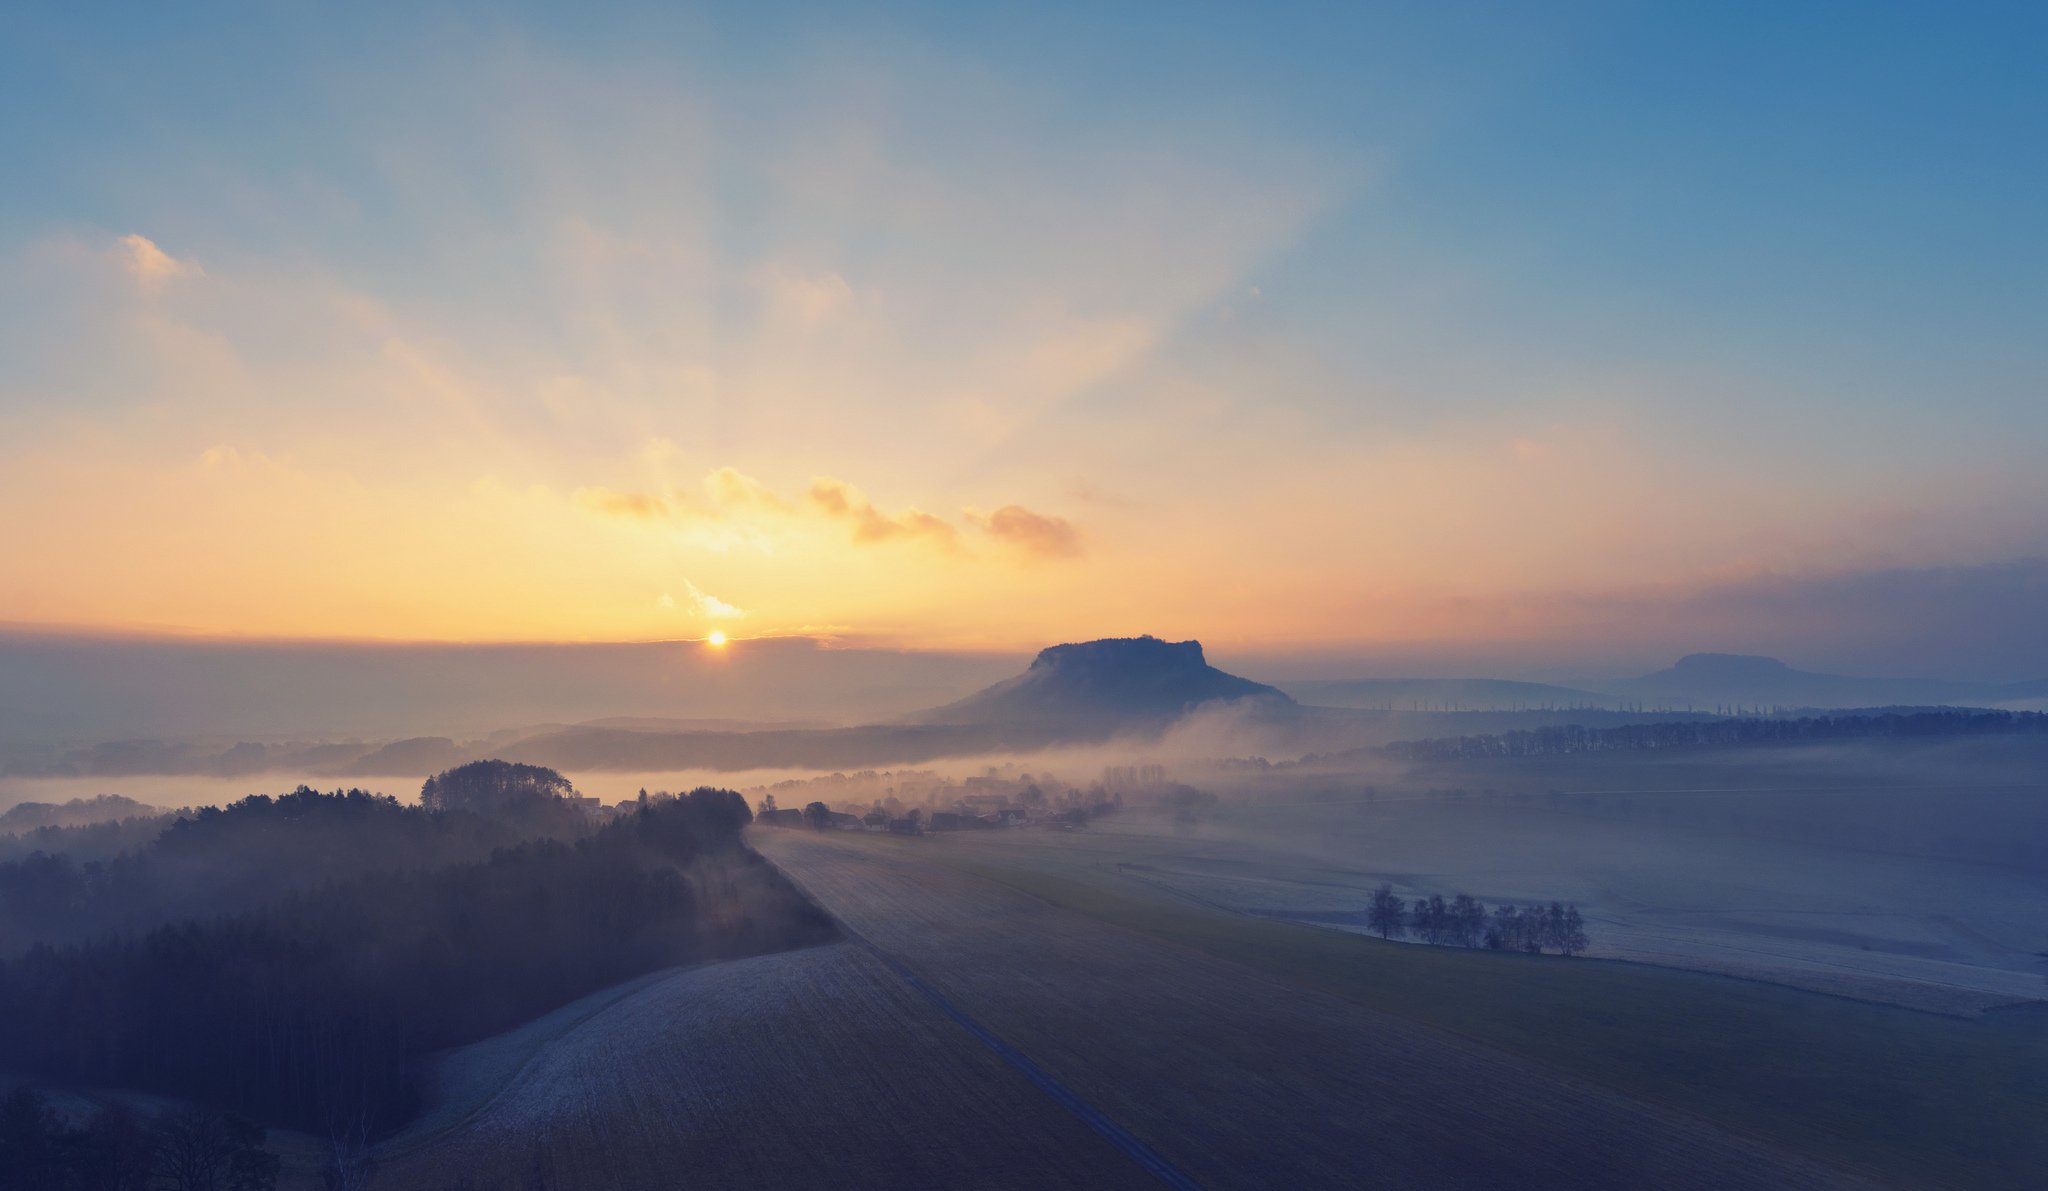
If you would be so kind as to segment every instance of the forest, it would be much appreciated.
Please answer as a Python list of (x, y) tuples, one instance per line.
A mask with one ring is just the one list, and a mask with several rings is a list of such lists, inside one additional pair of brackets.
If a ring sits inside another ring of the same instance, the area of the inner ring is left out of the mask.
[(345, 1130), (389, 1131), (416, 1108), (421, 1060), (432, 1051), (481, 1039), (616, 981), (673, 964), (753, 954), (832, 938), (830, 921), (739, 840), (751, 812), (738, 794), (708, 788), (647, 801), (596, 826), (565, 799), (559, 774), (483, 761), (431, 780), (423, 807), (354, 790), (253, 798), (176, 821), (146, 848), (100, 864), (39, 855), (0, 868), (0, 915), (18, 928), (46, 920), (69, 941), (41, 940), (0, 962), (0, 1021), (37, 1025), (0, 1031), (0, 1067), (53, 1083), (134, 1088), (184, 1098), (326, 1135)]

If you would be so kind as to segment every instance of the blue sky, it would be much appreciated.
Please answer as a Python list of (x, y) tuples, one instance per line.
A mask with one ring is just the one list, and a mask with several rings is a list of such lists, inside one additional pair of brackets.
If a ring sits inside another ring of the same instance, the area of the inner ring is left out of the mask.
[[(44, 577), (0, 585), (0, 619), (227, 631), (255, 613), (204, 583), (123, 604), (94, 592), (117, 558), (136, 560), (157, 514), (197, 528), (208, 560), (275, 606), (303, 593), (225, 543), (285, 533), (250, 511), (347, 473), (357, 485), (293, 507), (312, 533), (287, 562), (336, 558), (407, 590), (323, 596), (302, 620), (254, 618), (270, 633), (460, 635), (459, 577), (409, 566), (504, 522), (491, 568), (589, 538), (576, 515), (630, 508), (601, 599), (476, 628), (489, 636), (642, 636), (693, 631), (685, 585), (764, 632), (827, 631), (976, 646), (1153, 626), (1274, 648), (1453, 640), (1580, 642), (1596, 613), (1500, 617), (1500, 606), (1698, 605), (1723, 586), (1770, 581), (1840, 600), (1854, 574), (2008, 567), (2043, 553), (2048, 293), (2048, 86), (2038, 68), (2048, 11), (2029, 5), (917, 5), (9, 6), (0, 23), (0, 400), (14, 485), (0, 500), (61, 505), (61, 525), (5, 542)], [(855, 486), (884, 520), (928, 512), (950, 531), (885, 531), (816, 503), (818, 478)], [(697, 488), (725, 468), (776, 494), (756, 521)], [(235, 492), (197, 488), (191, 468), (261, 459)], [(1191, 593), (1161, 611), (1118, 594), (1150, 586)], [(958, 612), (1021, 590), (1031, 611)], [(418, 527), (392, 542), (366, 508)], [(72, 489), (93, 469), (138, 478)], [(1758, 612), (1755, 642), (1791, 632)]]

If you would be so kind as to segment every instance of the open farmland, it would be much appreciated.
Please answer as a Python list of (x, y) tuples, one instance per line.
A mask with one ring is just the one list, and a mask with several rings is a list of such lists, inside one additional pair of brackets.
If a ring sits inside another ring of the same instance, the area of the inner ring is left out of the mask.
[[(1207, 901), (1158, 880), (1161, 859), (1214, 849), (1213, 842), (1094, 831), (1083, 833), (979, 833), (863, 846), (920, 850), (920, 858), (1009, 886), (1066, 910), (1258, 969), (1278, 979), (1459, 1035), (1891, 1185), (1912, 1186), (2031, 1187), (2048, 1163), (2048, 1142), (2038, 1129), (2039, 1107), (2048, 1101), (2048, 1006), (2022, 1005), (1970, 1020), (1641, 964), (1507, 954), (1397, 943), (1304, 925)], [(1268, 863), (1267, 879), (1313, 884), (1319, 872), (1298, 858), (1291, 872)]]
[(1051, 872), (1122, 866), (1122, 875), (1197, 904), (1348, 930), (1363, 930), (1370, 891), (1384, 880), (1404, 897), (1467, 892), (1488, 902), (1575, 901), (1587, 912), (1593, 955), (1712, 972), (1939, 1012), (1967, 1014), (2048, 997), (2048, 879), (2022, 870), (1704, 832), (1531, 806), (1385, 798), (1375, 803), (1274, 803), (1224, 808), (1192, 833), (1174, 835), (1165, 823), (1133, 814), (1081, 835), (1039, 835), (1001, 841)]
[(840, 943), (657, 974), (577, 1003), (517, 1030), (445, 1057), (427, 1114), (387, 1146), (379, 1188), (518, 1187), (639, 1189), (664, 1186), (1035, 1187), (1050, 1184), (1127, 1187), (1156, 1185), (1140, 1168), (977, 1042), (864, 947)]
[[(1727, 1132), (1298, 982), (1111, 923), (946, 863), (951, 841), (760, 831), (757, 845), (853, 929), (1197, 1183), (1211, 1186), (1780, 1187), (1844, 1185), (1847, 1177), (1734, 1137)], [(1300, 930), (1342, 943), (1345, 936)]]
[(1342, 929), (1362, 929), (1369, 891), (1384, 880), (1404, 897), (1469, 893), (1488, 903), (1570, 900), (1585, 910), (1594, 944), (1590, 954), (1731, 975), (1937, 1012), (1969, 1014), (2048, 996), (2048, 745), (2017, 738), (1677, 749), (1359, 767), (1334, 762), (1217, 777), (1227, 796), (1192, 829), (1138, 813), (1107, 820), (1082, 837), (1037, 837), (1038, 862), (1057, 868), (1126, 864), (1130, 875), (1191, 902)]

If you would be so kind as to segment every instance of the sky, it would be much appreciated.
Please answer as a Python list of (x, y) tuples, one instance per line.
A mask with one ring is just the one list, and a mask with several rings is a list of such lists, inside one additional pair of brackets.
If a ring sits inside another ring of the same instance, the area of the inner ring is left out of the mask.
[(2037, 68), (2048, 12), (2027, 4), (1064, 5), (23, 4), (0, 12), (0, 622), (80, 631), (331, 640), (557, 642), (806, 636), (906, 649), (1001, 650), (1139, 631), (1269, 655), (1525, 668), (1708, 648), (1776, 652), (1842, 670), (2021, 679), (2048, 672), (2038, 612), (2048, 594), (2048, 234), (2048, 78)]

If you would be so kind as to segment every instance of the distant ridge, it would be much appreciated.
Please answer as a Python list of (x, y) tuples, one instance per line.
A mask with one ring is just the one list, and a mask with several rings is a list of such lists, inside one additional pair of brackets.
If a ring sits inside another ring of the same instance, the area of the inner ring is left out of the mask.
[(920, 724), (1008, 724), (1042, 726), (1086, 725), (1098, 729), (1164, 723), (1206, 703), (1248, 701), (1266, 710), (1293, 709), (1296, 702), (1281, 690), (1210, 667), (1198, 641), (1169, 642), (1150, 636), (1115, 638), (1052, 646), (1041, 651), (1026, 672), (960, 700), (907, 718), (906, 722)]
[(1619, 701), (1615, 696), (1584, 689), (1542, 683), (1495, 679), (1399, 678), (1370, 678), (1332, 681), (1309, 680), (1281, 683), (1280, 688), (1304, 704), (1365, 709), (1406, 710), (1489, 710), (1611, 708)]
[(1309, 705), (1397, 710), (1493, 710), (1539, 708), (1700, 711), (1730, 714), (1803, 709), (1824, 710), (1899, 706), (1930, 707), (1956, 706), (2038, 711), (2048, 704), (2048, 681), (1995, 684), (1907, 678), (1855, 677), (1799, 670), (1774, 657), (1704, 651), (1682, 657), (1670, 667), (1645, 675), (1572, 687), (1497, 679), (1370, 678), (1340, 681), (1299, 681), (1280, 684), (1289, 693)]
[(1828, 708), (1870, 707), (1884, 705), (1957, 705), (1998, 706), (2016, 697), (2010, 689), (1993, 685), (1910, 679), (1864, 678), (1802, 671), (1772, 657), (1723, 653), (1697, 653), (1685, 656), (1669, 668), (1631, 680), (1604, 685), (1615, 694), (1660, 704), (1727, 705)]

